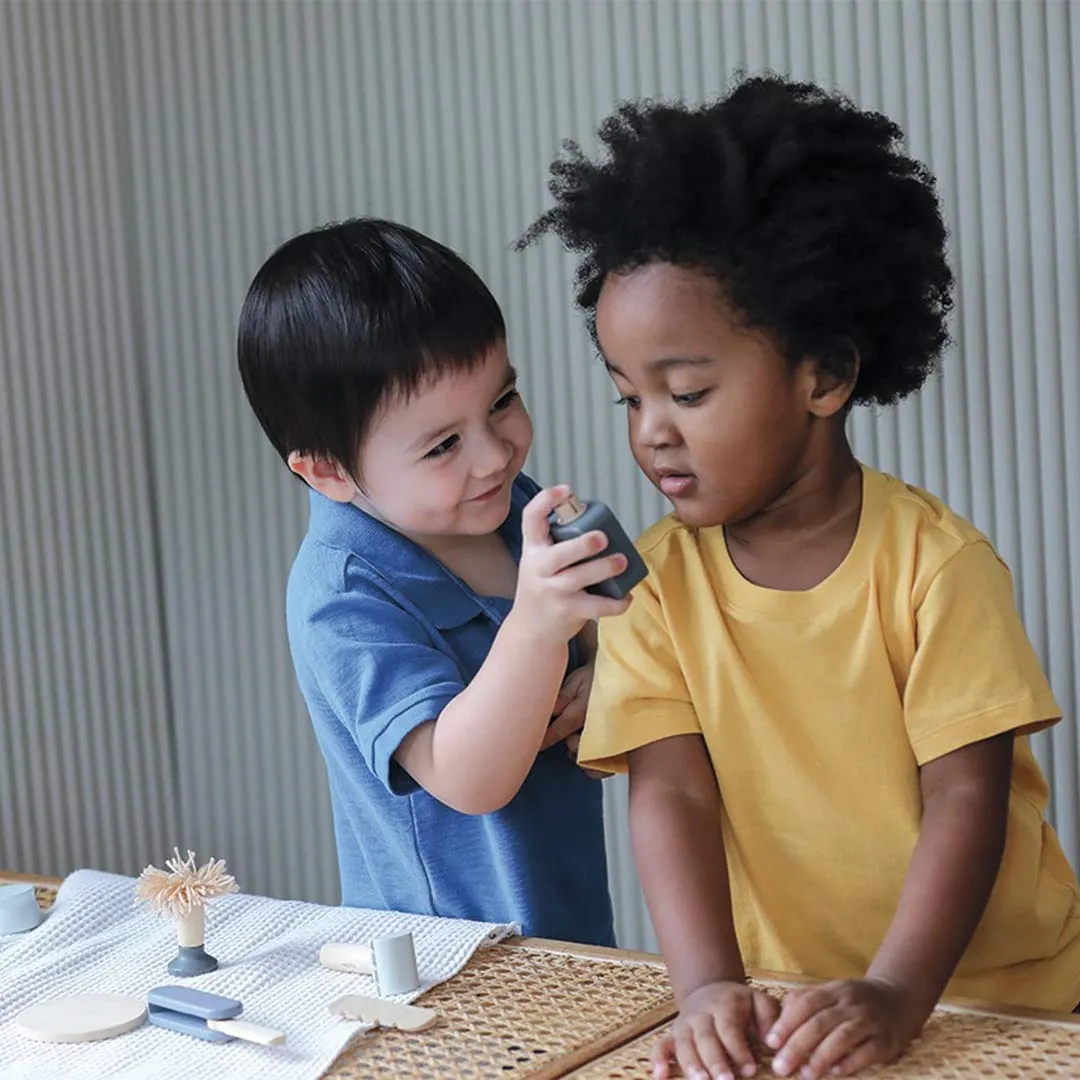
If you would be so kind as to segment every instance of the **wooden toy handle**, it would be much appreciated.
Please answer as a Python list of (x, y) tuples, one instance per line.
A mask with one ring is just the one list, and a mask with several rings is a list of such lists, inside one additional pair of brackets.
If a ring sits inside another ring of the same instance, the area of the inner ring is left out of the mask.
[(231, 1019), (219, 1020), (211, 1019), (206, 1021), (207, 1028), (242, 1040), (269, 1046), (283, 1044), (286, 1039), (285, 1034), (280, 1031), (239, 1019)]

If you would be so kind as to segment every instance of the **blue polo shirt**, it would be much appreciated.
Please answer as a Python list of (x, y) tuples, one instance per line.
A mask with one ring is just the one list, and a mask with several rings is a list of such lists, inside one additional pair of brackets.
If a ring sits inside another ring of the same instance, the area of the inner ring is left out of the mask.
[[(338, 504), (312, 491), (309, 529), (292, 568), (287, 589), (287, 628), (297, 676), (327, 765), (344, 905), (521, 924), (525, 934), (603, 945), (615, 944), (604, 847), (601, 784), (584, 776), (560, 743), (539, 754), (519, 793), (501, 810), (482, 816), (465, 815), (446, 806), (418, 786), (392, 757), (405, 736), (417, 726), (435, 718), (478, 672), (512, 603), (509, 599), (478, 595), (427, 551), (352, 505)], [(521, 511), (539, 487), (523, 474), (515, 480), (509, 515), (500, 529), (516, 561), (521, 557)], [(508, 722), (512, 722), (513, 699), (506, 701)], [(572, 642), (570, 667), (580, 662)]]

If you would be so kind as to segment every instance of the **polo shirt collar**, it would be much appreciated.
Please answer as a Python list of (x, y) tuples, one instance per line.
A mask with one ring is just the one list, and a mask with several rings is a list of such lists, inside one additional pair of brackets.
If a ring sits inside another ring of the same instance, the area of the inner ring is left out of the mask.
[[(313, 538), (332, 547), (349, 551), (369, 567), (373, 576), (383, 579), (417, 608), (441, 631), (463, 625), (482, 613), (500, 623), (505, 614), (493, 598), (479, 596), (432, 554), (397, 531), (351, 504), (337, 503), (311, 489), (309, 531)], [(521, 541), (521, 513), (528, 497), (516, 481), (512, 490), (510, 512), (500, 529), (516, 561), (520, 559)]]

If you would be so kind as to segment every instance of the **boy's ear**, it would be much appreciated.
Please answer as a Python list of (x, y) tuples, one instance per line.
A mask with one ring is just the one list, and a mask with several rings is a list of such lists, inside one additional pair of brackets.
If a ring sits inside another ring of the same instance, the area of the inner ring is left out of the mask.
[(809, 378), (808, 409), (813, 415), (821, 419), (828, 419), (842, 412), (849, 403), (859, 375), (861, 361), (858, 351), (852, 342), (843, 342), (841, 351), (832, 364), (825, 365), (817, 358), (809, 358), (805, 361)]
[(300, 477), (313, 489), (336, 502), (350, 503), (356, 495), (358, 490), (356, 482), (338, 462), (325, 457), (293, 451), (288, 455), (287, 464), (290, 470)]

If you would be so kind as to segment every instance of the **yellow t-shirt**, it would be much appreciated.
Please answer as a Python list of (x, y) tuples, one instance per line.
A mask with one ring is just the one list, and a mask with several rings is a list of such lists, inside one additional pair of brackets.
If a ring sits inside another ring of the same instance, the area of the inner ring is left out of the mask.
[(628, 751), (672, 735), (701, 733), (719, 780), (737, 933), (747, 967), (831, 978), (862, 977), (887, 931), (920, 829), (919, 765), (994, 734), (1017, 730), (1005, 856), (988, 909), (947, 991), (953, 995), (1067, 1011), (1080, 1002), (1080, 890), (1055, 834), (1043, 818), (1049, 790), (1024, 736), (1061, 717), (1017, 613), (1010, 574), (983, 535), (930, 495), (864, 468), (863, 509), (853, 546), (840, 566), (820, 585), (803, 592), (774, 591), (749, 583), (732, 563), (721, 528), (694, 530), (669, 516), (647, 531), (638, 545), (651, 569), (627, 615), (601, 621), (599, 657), (578, 760), (595, 768), (621, 771)]

